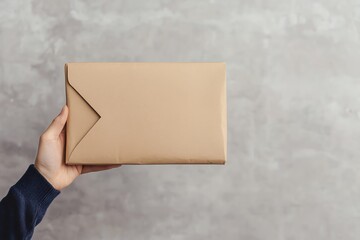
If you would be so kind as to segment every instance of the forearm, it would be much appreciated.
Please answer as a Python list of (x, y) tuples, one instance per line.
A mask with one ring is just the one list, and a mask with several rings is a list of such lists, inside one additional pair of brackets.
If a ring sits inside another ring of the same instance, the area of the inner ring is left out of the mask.
[(30, 239), (33, 234), (35, 226), (40, 223), (47, 209), (52, 201), (60, 192), (52, 187), (52, 186), (36, 169), (34, 165), (30, 165), (25, 173), (15, 185), (11, 187), (7, 195), (0, 201), (0, 239)]

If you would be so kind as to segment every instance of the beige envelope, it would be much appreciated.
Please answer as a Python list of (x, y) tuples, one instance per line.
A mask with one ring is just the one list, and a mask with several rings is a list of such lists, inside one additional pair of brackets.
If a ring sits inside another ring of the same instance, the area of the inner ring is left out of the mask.
[(215, 164), (224, 164), (226, 160), (227, 144), (226, 81), (226, 71), (224, 63), (69, 63), (65, 65), (66, 85), (66, 98), (69, 109), (69, 115), (66, 127), (66, 164), (192, 164), (196, 163)]

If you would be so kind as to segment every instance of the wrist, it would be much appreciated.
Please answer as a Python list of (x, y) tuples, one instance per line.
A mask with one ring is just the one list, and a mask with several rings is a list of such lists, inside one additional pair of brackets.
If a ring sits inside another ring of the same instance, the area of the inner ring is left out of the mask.
[(39, 173), (46, 179), (48, 183), (52, 185), (52, 187), (59, 191), (62, 189), (58, 187), (56, 183), (46, 169), (44, 169), (44, 167), (39, 164), (38, 165), (36, 161), (34, 165), (34, 166)]

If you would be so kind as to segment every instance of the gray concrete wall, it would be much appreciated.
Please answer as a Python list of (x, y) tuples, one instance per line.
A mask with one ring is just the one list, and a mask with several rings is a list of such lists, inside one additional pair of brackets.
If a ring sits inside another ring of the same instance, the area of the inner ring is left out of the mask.
[(256, 0), (169, 1), (165, 0), (89, 1), (1, 0), (0, 5), (0, 162), (0, 195), (5, 195), (8, 189), (34, 160), (39, 135), (58, 112), (65, 101), (63, 67), (67, 61), (226, 61), (228, 68), (229, 157), (227, 166), (124, 166), (119, 169), (81, 177), (54, 201), (35, 233), (34, 239), (164, 239), (251, 240), (270, 239), (287, 240), (314, 239), (319, 240), (360, 239), (360, 231), (360, 5), (359, 1), (313, 0), (296, 1), (282, 0)]

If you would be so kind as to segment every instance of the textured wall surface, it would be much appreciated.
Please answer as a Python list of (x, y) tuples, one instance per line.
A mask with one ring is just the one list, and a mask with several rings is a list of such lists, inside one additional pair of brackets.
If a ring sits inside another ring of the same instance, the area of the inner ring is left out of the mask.
[(272, 239), (287, 240), (314, 239), (319, 240), (360, 239), (360, 2), (353, 0), (344, 1), (330, 0), (255, 0), (170, 1), (166, 0), (90, 1), (0, 0), (0, 7), (0, 195), (5, 195), (8, 189), (34, 160), (39, 136), (65, 102), (63, 64), (69, 61), (226, 61), (228, 70), (228, 102), (229, 158), (226, 166), (127, 166), (101, 173), (85, 175), (68, 188), (54, 201), (34, 235), (34, 239), (166, 239), (249, 240)]

